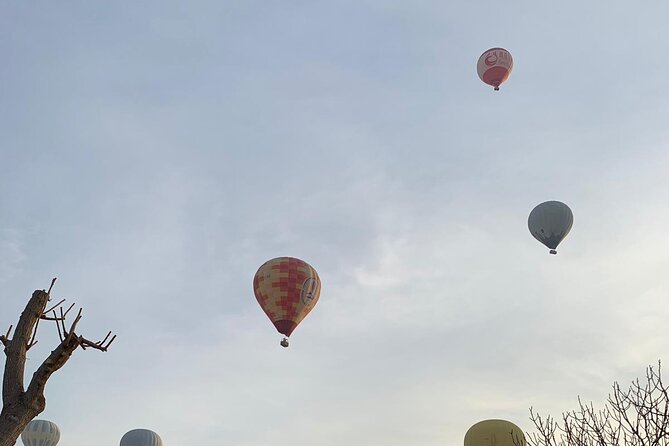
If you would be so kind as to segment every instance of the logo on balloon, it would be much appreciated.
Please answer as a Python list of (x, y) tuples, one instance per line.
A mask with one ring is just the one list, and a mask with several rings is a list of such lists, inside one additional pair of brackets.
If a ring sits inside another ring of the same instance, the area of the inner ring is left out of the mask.
[(490, 53), (485, 57), (484, 63), (488, 66), (493, 66), (497, 63), (498, 59), (498, 57), (496, 53), (494, 52)]
[(313, 299), (318, 286), (318, 282), (316, 278), (309, 277), (303, 282), (301, 290), (301, 300), (304, 305), (310, 305)]

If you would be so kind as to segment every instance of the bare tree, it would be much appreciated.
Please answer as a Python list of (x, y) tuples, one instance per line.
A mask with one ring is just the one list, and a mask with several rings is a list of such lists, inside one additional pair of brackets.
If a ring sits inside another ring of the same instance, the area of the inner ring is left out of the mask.
[[(2, 410), (0, 414), (0, 446), (12, 446), (30, 421), (45, 409), (46, 403), (44, 392), (47, 382), (53, 373), (63, 367), (75, 350), (79, 347), (106, 351), (116, 337), (109, 332), (102, 341), (93, 342), (77, 334), (75, 330), (82, 316), (81, 308), (68, 328), (65, 321), (68, 314), (74, 305), (64, 308), (64, 299), (47, 308), (51, 299), (50, 294), (56, 280), (54, 277), (48, 290), (35, 290), (20, 317), (13, 334), (11, 325), (5, 335), (0, 335), (6, 356), (2, 392)], [(60, 342), (33, 374), (26, 389), (24, 379), (27, 351), (37, 343), (36, 335), (41, 320), (53, 321), (57, 327)]]
[(550, 416), (543, 418), (531, 408), (530, 417), (538, 432), (527, 436), (529, 445), (535, 446), (669, 446), (669, 400), (668, 387), (664, 385), (661, 376), (661, 365), (658, 361), (657, 369), (650, 366), (646, 369), (645, 381), (636, 380), (624, 391), (616, 381), (603, 409), (596, 410), (592, 403), (586, 404), (578, 397), (578, 408), (570, 412), (563, 413), (559, 421)]

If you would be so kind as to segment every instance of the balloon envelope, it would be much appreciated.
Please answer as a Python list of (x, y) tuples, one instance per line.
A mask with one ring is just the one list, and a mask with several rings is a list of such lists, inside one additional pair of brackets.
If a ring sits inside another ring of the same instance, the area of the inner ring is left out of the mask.
[(135, 429), (130, 431), (123, 435), (120, 442), (120, 446), (162, 446), (162, 441), (159, 435), (151, 430), (145, 429)]
[(536, 206), (531, 212), (528, 219), (528, 227), (532, 235), (540, 242), (549, 248), (551, 254), (557, 254), (556, 248), (571, 230), (573, 223), (573, 215), (571, 209), (564, 203), (557, 201), (547, 201)]
[(523, 431), (517, 426), (509, 421), (496, 419), (492, 419), (479, 422), (470, 427), (465, 435), (464, 442), (464, 446), (525, 446), (526, 443)]
[(477, 65), (477, 72), (481, 80), (485, 83), (494, 87), (495, 90), (499, 90), (499, 86), (509, 78), (513, 67), (513, 60), (511, 54), (506, 50), (502, 48), (492, 48), (485, 51), (479, 58)]
[(25, 446), (55, 446), (58, 442), (60, 438), (60, 431), (56, 424), (50, 421), (45, 420), (33, 419), (25, 428), (21, 435), (21, 440)]
[(317, 272), (308, 264), (302, 260), (290, 257), (280, 257), (268, 261), (260, 267), (254, 277), (253, 284), (255, 296), (261, 307), (279, 332), (288, 337), (309, 312), (313, 309), (320, 296), (321, 283)]

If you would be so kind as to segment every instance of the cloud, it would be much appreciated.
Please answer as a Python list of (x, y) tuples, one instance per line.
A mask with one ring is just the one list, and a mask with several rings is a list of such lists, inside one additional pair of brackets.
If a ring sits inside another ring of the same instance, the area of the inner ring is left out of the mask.
[[(166, 443), (306, 444), (425, 445), (457, 444), (471, 424), (483, 418), (503, 417), (529, 429), (527, 407), (554, 414), (574, 406), (576, 394), (599, 402), (615, 379), (631, 379), (668, 352), (663, 342), (667, 260), (666, 94), (660, 33), (664, 14), (614, 5), (604, 11), (581, 4), (527, 7), (453, 6), (435, 2), (351, 2), (333, 6), (296, 1), (274, 7), (250, 1), (236, 5), (156, 3), (129, 12), (120, 7), (60, 9), (54, 22), (48, 9), (15, 4), (0, 20), (9, 37), (0, 43), (9, 60), (0, 76), (6, 92), (0, 99), (0, 128), (7, 139), (1, 169), (3, 229), (0, 233), (0, 279), (8, 294), (25, 296), (58, 274), (55, 293), (84, 306), (83, 333), (95, 337), (111, 329), (119, 335), (109, 352), (79, 352), (49, 383), (47, 417), (59, 423), (68, 444), (117, 441), (126, 430), (144, 426), (158, 431)], [(262, 262), (280, 255), (298, 256), (316, 267), (323, 280), (322, 300), (294, 334), (287, 350), (252, 295), (251, 277)], [(525, 222), (532, 207), (548, 198), (564, 200), (575, 212), (574, 229), (553, 257), (529, 235)], [(480, 85), (473, 66), (482, 49), (498, 44), (508, 46), (516, 57), (516, 71), (499, 95)], [(56, 334), (45, 328), (30, 361), (47, 352)], [(6, 301), (7, 315), (20, 313), (19, 298)], [(566, 22), (574, 32), (556, 40)]]
[(25, 262), (27, 258), (25, 251), (22, 233), (18, 230), (5, 228), (0, 231), (0, 282), (6, 282), (18, 274), (24, 267)]

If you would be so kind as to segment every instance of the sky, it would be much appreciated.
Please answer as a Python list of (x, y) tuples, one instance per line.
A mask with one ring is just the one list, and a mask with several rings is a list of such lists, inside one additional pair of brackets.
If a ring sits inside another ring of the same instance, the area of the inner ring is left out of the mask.
[[(64, 3), (0, 2), (0, 327), (14, 325), (33, 290), (47, 288), (52, 277), (59, 277), (52, 294), (84, 308), (79, 334), (96, 340), (112, 330), (118, 337), (108, 352), (78, 350), (47, 384), (47, 408), (39, 417), (59, 424), (63, 446), (116, 445), (127, 430), (144, 427), (158, 432), (165, 445), (459, 446), (469, 426), (488, 417), (507, 419), (532, 433), (529, 408), (552, 416), (576, 407), (577, 396), (601, 406), (615, 380), (625, 385), (669, 354), (666, 332), (669, 255), (669, 152), (666, 2), (485, 2), (370, 0), (260, 2), (256, 0), (108, 2), (75, 1)], [(320, 302), (293, 334), (288, 350), (254, 298), (251, 279), (261, 263), (278, 256), (297, 256), (315, 267), (323, 281)], [(527, 216), (535, 205), (548, 200), (563, 200), (574, 212), (574, 227), (554, 257), (528, 233)], [(498, 93), (478, 80), (475, 63), (484, 49), (506, 47), (514, 56), (514, 72)], [(57, 329), (44, 323), (28, 360), (28, 376), (57, 343)]]

